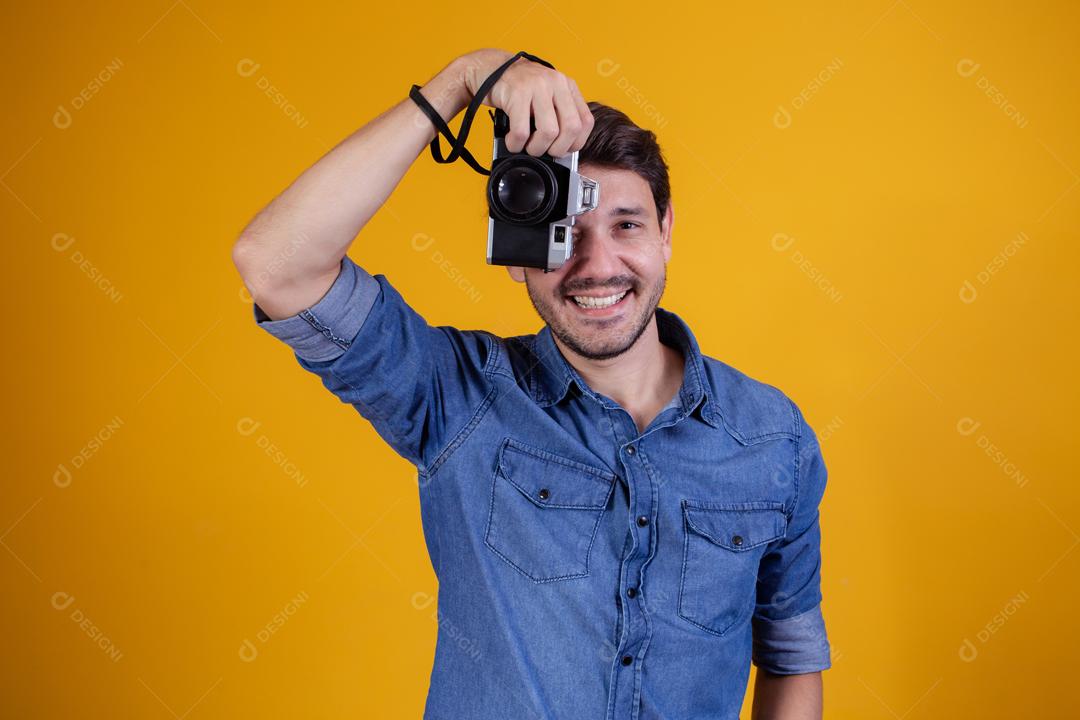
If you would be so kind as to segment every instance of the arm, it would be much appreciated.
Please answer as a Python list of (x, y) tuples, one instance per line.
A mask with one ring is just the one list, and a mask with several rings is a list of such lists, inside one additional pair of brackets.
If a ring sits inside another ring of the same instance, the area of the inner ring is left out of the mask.
[(831, 666), (831, 650), (821, 609), (820, 569), (821, 565), (819, 508), (826, 487), (828, 473), (817, 437), (798, 407), (791, 403), (799, 428), (793, 471), (795, 500), (784, 538), (764, 556), (759, 567), (757, 607), (753, 619), (753, 663), (757, 666), (752, 715), (753, 720), (789, 720), (820, 719), (822, 715), (822, 671)]
[[(233, 247), (232, 258), (256, 304), (273, 320), (283, 319), (305, 309), (321, 299), (338, 275), (340, 264), (354, 238), (387, 199), (426, 144), (434, 138), (435, 128), (412, 99), (406, 97), (343, 140), (301, 175), (250, 222)], [(446, 120), (454, 117), (469, 102), (461, 81), (461, 58), (452, 61), (422, 88), (424, 96)]]
[[(342, 261), (354, 238), (384, 203), (437, 130), (412, 99), (405, 97), (334, 147), (288, 187), (250, 222), (232, 248), (232, 258), (256, 304), (273, 320), (290, 317), (321, 299), (337, 278)], [(485, 102), (508, 112), (511, 123), (506, 146), (540, 156), (546, 150), (557, 156), (584, 146), (594, 119), (572, 80), (558, 72), (520, 57), (495, 84)], [(421, 88), (423, 95), (447, 122), (466, 107), (481, 83), (513, 54), (499, 49), (482, 49), (454, 59)], [(528, 137), (530, 109), (536, 117), (536, 132)]]
[(820, 671), (806, 674), (780, 675), (758, 668), (756, 675), (751, 720), (822, 720), (822, 677)]
[[(434, 474), (453, 447), (452, 443), (488, 396), (492, 339), (488, 333), (431, 325), (402, 297), (383, 273), (371, 274), (347, 255), (350, 243), (384, 202), (435, 132), (430, 119), (408, 96), (337, 145), (256, 216), (234, 245), (233, 259), (254, 300), (253, 311), (257, 325), (292, 348), (301, 367), (317, 375), (341, 401), (353, 405), (391, 447), (427, 475)], [(507, 147), (537, 155), (548, 152), (558, 155), (584, 146), (594, 119), (572, 80), (546, 66), (521, 58), (509, 66), (484, 100), (510, 115)], [(456, 59), (420, 90), (445, 120), (451, 119), (464, 107), (491, 73), (513, 56), (505, 51), (485, 48)], [(530, 111), (536, 119), (536, 131), (529, 135)]]

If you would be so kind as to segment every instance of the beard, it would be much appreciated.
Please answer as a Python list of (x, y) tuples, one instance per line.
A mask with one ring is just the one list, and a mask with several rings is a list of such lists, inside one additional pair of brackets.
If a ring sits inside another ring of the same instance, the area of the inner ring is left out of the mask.
[(544, 296), (537, 292), (529, 285), (527, 272), (525, 282), (531, 303), (538, 314), (561, 342), (582, 357), (594, 360), (608, 359), (622, 354), (632, 347), (645, 330), (653, 316), (663, 294), (666, 283), (666, 264), (663, 273), (657, 281), (643, 293), (640, 284), (632, 284), (632, 297), (633, 305), (627, 314), (608, 321), (610, 327), (602, 321), (592, 321), (575, 314), (575, 310), (567, 305), (573, 299), (567, 299), (558, 287), (551, 296)]

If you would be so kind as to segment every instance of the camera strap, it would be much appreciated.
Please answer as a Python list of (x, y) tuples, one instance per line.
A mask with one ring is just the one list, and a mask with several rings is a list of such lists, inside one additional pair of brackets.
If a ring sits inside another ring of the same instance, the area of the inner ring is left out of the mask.
[[(416, 84), (412, 85), (409, 95), (430, 119), (438, 131), (430, 144), (431, 156), (440, 164), (450, 163), (461, 157), (477, 172), (484, 175), (490, 175), (490, 171), (479, 164), (465, 146), (466, 141), (475, 114), (485, 97), (501, 76), (518, 58), (522, 57), (554, 69), (554, 66), (538, 57), (524, 51), (520, 51), (491, 74), (482, 84), (468, 105), (461, 123), (457, 137), (455, 137), (442, 117), (420, 92), (420, 86)], [(452, 148), (451, 154), (444, 159), (439, 138), (439, 133), (446, 137)], [(494, 119), (494, 111), (489, 111), (490, 116)]]

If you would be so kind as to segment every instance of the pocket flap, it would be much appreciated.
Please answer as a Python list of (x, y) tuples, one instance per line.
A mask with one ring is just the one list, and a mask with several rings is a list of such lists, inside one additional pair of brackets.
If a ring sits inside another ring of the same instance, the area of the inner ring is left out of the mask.
[(687, 523), (695, 532), (716, 544), (733, 551), (744, 551), (780, 538), (785, 534), (787, 522), (782, 503), (762, 502), (734, 503), (719, 503), (703, 501), (683, 500), (682, 504)]
[(608, 470), (584, 464), (508, 438), (500, 451), (499, 468), (502, 475), (521, 492), (539, 507), (562, 508), (598, 509), (606, 507), (616, 475)]

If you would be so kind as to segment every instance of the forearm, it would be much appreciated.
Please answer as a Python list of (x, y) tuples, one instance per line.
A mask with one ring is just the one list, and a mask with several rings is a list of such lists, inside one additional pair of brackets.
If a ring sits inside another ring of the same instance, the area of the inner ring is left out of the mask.
[[(273, 319), (288, 317), (318, 301), (336, 278), (340, 262), (353, 240), (384, 203), (436, 132), (433, 123), (408, 96), (351, 134), (310, 167), (251, 221), (233, 247), (233, 260), (256, 303)], [(421, 87), (421, 92), (445, 120), (450, 121), (467, 105), (471, 97), (464, 81), (464, 59), (458, 57)]]
[(821, 720), (823, 701), (822, 676), (820, 672), (801, 674), (785, 675), (773, 674), (758, 667), (756, 675), (751, 720)]

